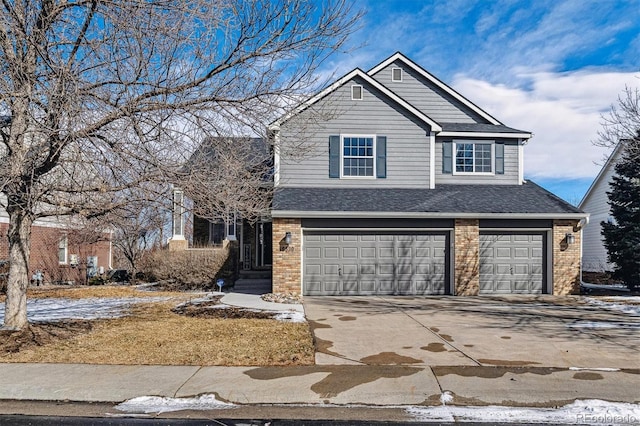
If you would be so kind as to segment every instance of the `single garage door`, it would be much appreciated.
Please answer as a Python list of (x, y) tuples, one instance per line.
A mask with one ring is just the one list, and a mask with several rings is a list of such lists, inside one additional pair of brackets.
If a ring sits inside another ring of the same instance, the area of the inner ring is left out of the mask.
[(544, 264), (545, 242), (544, 233), (511, 233), (507, 232), (497, 233), (480, 232), (480, 294), (509, 294), (513, 293), (526, 294), (538, 294), (543, 292), (544, 284)]
[(304, 235), (303, 278), (303, 294), (308, 295), (409, 295), (442, 294), (447, 293), (448, 233), (406, 232), (380, 232), (348, 231), (330, 232), (306, 231)]

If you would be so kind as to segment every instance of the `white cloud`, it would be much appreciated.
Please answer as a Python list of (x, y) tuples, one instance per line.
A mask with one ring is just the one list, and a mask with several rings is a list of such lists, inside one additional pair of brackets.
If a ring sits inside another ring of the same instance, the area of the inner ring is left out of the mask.
[(519, 84), (512, 87), (494, 84), (460, 75), (456, 76), (452, 85), (458, 91), (508, 126), (533, 132), (534, 136), (525, 149), (525, 175), (532, 178), (593, 178), (600, 169), (606, 150), (592, 145), (600, 128), (601, 117), (616, 102), (626, 85), (640, 86), (640, 73), (621, 73), (591, 70), (577, 72), (559, 73), (545, 72), (521, 73), (517, 76)]

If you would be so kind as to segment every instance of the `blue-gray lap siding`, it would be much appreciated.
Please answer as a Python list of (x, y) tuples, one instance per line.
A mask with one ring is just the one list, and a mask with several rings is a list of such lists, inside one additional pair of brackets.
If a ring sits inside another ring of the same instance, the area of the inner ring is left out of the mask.
[[(486, 121), (456, 99), (451, 96), (399, 60), (394, 62), (376, 73), (372, 77), (434, 120), (439, 123), (486, 123)], [(392, 81), (392, 68), (402, 68), (403, 80), (399, 82)]]
[[(280, 151), (279, 186), (319, 187), (360, 187), (372, 184), (381, 187), (406, 187), (429, 188), (429, 127), (418, 120), (372, 87), (355, 78), (331, 93), (308, 110), (301, 113), (292, 120), (283, 124), (280, 130)], [(386, 136), (387, 140), (386, 164), (387, 170), (386, 178), (329, 178), (329, 136), (343, 134), (361, 134)], [(363, 100), (351, 100), (351, 84), (363, 84)], [(304, 123), (298, 127), (296, 123)], [(325, 120), (317, 119), (329, 117)]]

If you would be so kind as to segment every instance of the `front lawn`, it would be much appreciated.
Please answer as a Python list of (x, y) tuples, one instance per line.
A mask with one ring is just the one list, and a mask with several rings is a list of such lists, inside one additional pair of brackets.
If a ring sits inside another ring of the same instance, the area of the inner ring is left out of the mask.
[(314, 350), (312, 337), (307, 322), (289, 322), (268, 318), (257, 318), (255, 312), (244, 315), (236, 310), (225, 319), (224, 308), (216, 309), (218, 315), (190, 315), (175, 307), (203, 295), (174, 292), (142, 292), (130, 287), (114, 286), (50, 289), (34, 289), (29, 292), (30, 299), (51, 298), (58, 300), (78, 300), (95, 303), (98, 308), (105, 300), (132, 298), (136, 303), (125, 309), (125, 316), (95, 320), (77, 319), (64, 319), (34, 323), (29, 329), (22, 332), (0, 331), (0, 362), (94, 363), (99, 364), (223, 365), (260, 365), (308, 365), (314, 363)]

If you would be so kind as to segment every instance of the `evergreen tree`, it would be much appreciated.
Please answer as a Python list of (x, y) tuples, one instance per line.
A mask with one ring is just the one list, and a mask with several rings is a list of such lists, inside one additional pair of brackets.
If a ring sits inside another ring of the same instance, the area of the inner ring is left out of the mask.
[(610, 185), (611, 190), (607, 192), (611, 215), (615, 220), (601, 223), (605, 246), (608, 252), (609, 261), (615, 264), (613, 277), (622, 280), (631, 291), (640, 287), (640, 157), (638, 153), (640, 149), (640, 130), (633, 139), (620, 141), (625, 144), (622, 157), (615, 165), (615, 172)]

